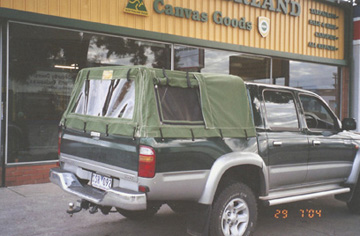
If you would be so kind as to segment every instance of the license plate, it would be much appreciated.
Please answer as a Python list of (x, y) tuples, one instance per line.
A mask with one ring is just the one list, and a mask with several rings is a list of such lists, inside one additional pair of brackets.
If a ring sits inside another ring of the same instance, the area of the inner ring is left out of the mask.
[(91, 182), (93, 187), (104, 190), (109, 190), (112, 186), (112, 179), (98, 174), (93, 173), (92, 176), (92, 180)]

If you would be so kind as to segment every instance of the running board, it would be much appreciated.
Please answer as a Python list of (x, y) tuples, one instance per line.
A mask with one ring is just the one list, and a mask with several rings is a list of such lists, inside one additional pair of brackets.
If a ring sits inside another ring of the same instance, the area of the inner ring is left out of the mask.
[[(287, 197), (274, 199), (264, 200), (265, 203), (270, 206), (288, 203), (305, 200), (332, 195), (335, 195), (350, 192), (350, 188), (340, 188), (342, 189), (338, 189), (320, 192), (304, 194), (302, 195), (291, 196)], [(261, 196), (260, 199), (261, 201)]]

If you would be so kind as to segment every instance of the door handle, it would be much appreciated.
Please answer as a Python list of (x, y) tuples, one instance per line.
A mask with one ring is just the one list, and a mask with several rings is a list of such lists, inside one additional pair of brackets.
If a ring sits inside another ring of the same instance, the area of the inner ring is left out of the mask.
[(312, 143), (313, 146), (317, 146), (321, 145), (321, 142), (316, 140), (313, 140)]
[(273, 146), (278, 146), (276, 147), (282, 146), (282, 142), (278, 141), (274, 141), (273, 144)]

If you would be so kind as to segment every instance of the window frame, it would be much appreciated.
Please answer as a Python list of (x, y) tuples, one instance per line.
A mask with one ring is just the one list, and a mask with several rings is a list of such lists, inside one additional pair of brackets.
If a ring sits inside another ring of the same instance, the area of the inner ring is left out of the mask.
[[(201, 98), (200, 93), (201, 92), (199, 88), (198, 91), (198, 98), (200, 109), (201, 109), (202, 121), (190, 121), (172, 120), (168, 120), (164, 119), (164, 117), (160, 100), (159, 87), (159, 85), (154, 85), (154, 91), (156, 99), (157, 108), (160, 121), (161, 124), (176, 125), (182, 125), (199, 126), (203, 126), (205, 125), (205, 121), (203, 115)], [(161, 86), (165, 86), (172, 87), (168, 85), (163, 85)], [(190, 89), (194, 89), (196, 88), (192, 88)]]
[[(298, 97), (300, 108), (303, 114), (304, 125), (305, 125), (307, 130), (312, 132), (319, 133), (326, 131), (334, 131), (339, 132), (341, 129), (340, 121), (338, 117), (337, 117), (335, 113), (329, 106), (323, 98), (315, 94), (312, 94), (304, 92), (301, 92), (297, 94)], [(335, 125), (334, 129), (310, 129), (307, 124), (305, 114), (305, 110), (303, 106), (303, 104), (300, 97), (302, 96), (305, 96), (314, 98), (321, 102), (319, 103), (324, 106), (325, 104), (325, 108), (326, 110), (333, 119)]]
[[(248, 96), (249, 102), (249, 106), (251, 111), (253, 122), (256, 128), (259, 129), (263, 129), (265, 128), (264, 113), (262, 105), (262, 100), (259, 92), (260, 88), (259, 85), (251, 82), (246, 82), (246, 88)], [(257, 112), (255, 108), (254, 110), (254, 99), (257, 99), (259, 104), (259, 108)], [(259, 117), (259, 123), (258, 125), (256, 121), (255, 123), (255, 115), (256, 113)]]
[[(264, 125), (267, 130), (274, 131), (301, 131), (302, 129), (302, 125), (300, 120), (299, 111), (296, 98), (293, 92), (288, 90), (273, 88), (265, 88), (261, 91), (262, 97), (263, 111), (263, 115)], [(268, 112), (266, 108), (265, 96), (265, 92), (269, 92), (267, 91), (274, 92), (281, 92), (290, 94), (294, 102), (294, 105), (297, 119), (298, 127), (299, 128), (287, 127), (272, 127), (269, 125), (268, 118), (267, 116)]]

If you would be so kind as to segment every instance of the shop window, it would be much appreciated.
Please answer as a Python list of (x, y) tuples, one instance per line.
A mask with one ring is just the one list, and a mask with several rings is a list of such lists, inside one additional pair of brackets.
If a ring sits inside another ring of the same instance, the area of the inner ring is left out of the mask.
[(330, 106), (335, 113), (339, 116), (340, 106), (340, 93), (339, 88), (340, 80), (338, 71), (339, 71), (338, 67), (334, 66), (324, 65), (318, 64), (293, 61), (286, 60), (274, 59), (273, 62), (273, 79), (275, 84), (284, 85), (303, 89), (311, 91), (321, 96)]
[(230, 56), (230, 74), (239, 76), (245, 80), (245, 81), (261, 83), (270, 83), (270, 71), (271, 59), (269, 58), (243, 54), (238, 55)]
[[(34, 25), (9, 22), (9, 49), (8, 130), (7, 163), (46, 161), (47, 160), (57, 160), (58, 125), (62, 114), (65, 110), (68, 103), (76, 75), (79, 70), (86, 67), (113, 65), (144, 65), (151, 67), (170, 69), (170, 44), (164, 44), (99, 34)], [(125, 101), (117, 101), (109, 99), (105, 116), (113, 117), (132, 118), (132, 104)], [(98, 115), (97, 107), (87, 110), (93, 114)], [(114, 89), (113, 95), (124, 91)], [(131, 87), (135, 85), (124, 83), (122, 89), (128, 85)]]
[(57, 136), (59, 120), (68, 103), (70, 95), (78, 69), (77, 65), (79, 54), (77, 53), (82, 43), (82, 35), (78, 32), (14, 23), (9, 23), (9, 67), (8, 110), (8, 136), (7, 159), (7, 163), (52, 160), (57, 159)]
[(213, 73), (230, 74), (240, 76), (246, 81), (264, 83), (270, 83), (270, 71), (271, 59), (263, 57), (227, 51), (208, 49), (203, 49), (176, 45), (174, 48), (174, 69), (177, 70), (197, 72), (208, 73)]
[[(205, 64), (205, 49), (196, 48), (192, 47), (180, 46), (174, 46), (174, 69), (177, 70), (195, 72), (201, 72), (204, 70)], [(213, 66), (215, 67), (219, 66), (217, 62), (217, 64)]]
[(84, 37), (87, 38), (89, 47), (87, 53), (87, 66), (89, 67), (109, 65), (144, 65), (148, 67), (171, 69), (171, 50), (169, 44), (162, 44), (158, 43), (141, 41), (127, 38), (85, 34)]

